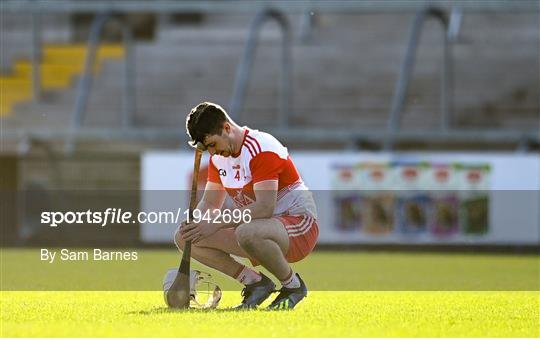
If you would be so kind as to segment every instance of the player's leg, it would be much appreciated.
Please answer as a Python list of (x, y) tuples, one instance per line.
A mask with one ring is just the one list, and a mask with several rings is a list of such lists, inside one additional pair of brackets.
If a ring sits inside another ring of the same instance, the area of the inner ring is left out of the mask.
[(285, 228), (281, 222), (275, 219), (271, 218), (269, 219), (257, 219), (245, 224), (240, 225), (236, 229), (236, 237), (240, 246), (249, 256), (258, 262), (280, 280), (285, 278), (291, 273), (291, 268), (285, 257), (289, 249), (289, 236)]
[[(289, 247), (287, 231), (279, 221), (272, 219), (256, 219), (249, 223), (243, 224), (239, 226), (235, 229), (235, 234), (239, 245), (248, 256), (253, 263), (257, 262), (267, 269), (278, 278), (284, 277), (290, 271), (290, 267), (285, 257)], [(246, 284), (245, 289), (241, 292), (244, 298), (240, 305), (236, 307), (237, 309), (252, 308), (256, 307), (266, 300), (275, 289), (275, 284), (267, 277), (261, 273), (261, 279), (257, 282), (250, 284)]]
[[(192, 243), (191, 256), (198, 261), (225, 274), (234, 278), (245, 267), (229, 255), (234, 255), (242, 257), (249, 257), (240, 246), (239, 246), (233, 229), (223, 229), (203, 240), (196, 243)], [(175, 242), (178, 248), (183, 251), (185, 242), (181, 237), (181, 234), (177, 231), (175, 235)]]
[(270, 219), (261, 219), (238, 227), (236, 231), (239, 244), (250, 256), (259, 262), (279, 279), (282, 284), (280, 293), (268, 308), (273, 309), (291, 309), (307, 295), (307, 288), (300, 276), (293, 271), (288, 262), (297, 262), (306, 257), (312, 250), (315, 245), (318, 235), (318, 227), (315, 219), (306, 215), (301, 216), (283, 216)]
[[(198, 261), (230, 276), (246, 286), (243, 292), (244, 298), (242, 302), (237, 308), (254, 308), (268, 298), (275, 289), (275, 284), (267, 277), (263, 274), (256, 271), (239, 263), (230, 256), (230, 254), (247, 258), (250, 256), (238, 245), (234, 229), (224, 229), (197, 243), (192, 244), (191, 255)], [(181, 237), (180, 233), (176, 232), (175, 241), (179, 249), (182, 251), (185, 244)]]

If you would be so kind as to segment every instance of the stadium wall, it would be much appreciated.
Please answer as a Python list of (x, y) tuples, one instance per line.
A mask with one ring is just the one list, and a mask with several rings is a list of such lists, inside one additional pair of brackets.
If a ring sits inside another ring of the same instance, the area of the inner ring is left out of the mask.
[[(319, 244), (404, 244), (437, 245), (540, 245), (540, 217), (537, 210), (540, 205), (540, 161), (536, 155), (500, 153), (402, 153), (396, 154), (353, 152), (298, 152), (291, 153), (305, 182), (313, 191), (318, 208), (320, 231)], [(156, 152), (143, 153), (141, 164), (141, 210), (146, 211), (175, 211), (180, 207), (187, 207), (188, 194), (179, 192), (188, 189), (192, 163), (192, 154), (184, 152)], [(151, 243), (170, 242), (176, 225), (141, 224), (140, 234), (142, 242)], [(374, 218), (373, 209), (377, 203), (388, 216), (384, 223)], [(408, 213), (411, 209), (421, 216), (420, 223), (412, 223), (416, 220)], [(440, 209), (449, 212), (454, 218), (440, 219)], [(446, 171), (445, 181), (434, 181), (432, 177), (440, 177)], [(379, 176), (378, 182), (372, 179)]]

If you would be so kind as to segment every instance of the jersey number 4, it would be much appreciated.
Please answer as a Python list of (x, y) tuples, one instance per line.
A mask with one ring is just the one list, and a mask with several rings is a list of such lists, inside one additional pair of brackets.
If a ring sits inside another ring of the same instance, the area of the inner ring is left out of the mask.
[(240, 172), (241, 171), (237, 170), (236, 175), (233, 177), (239, 181), (240, 179)]

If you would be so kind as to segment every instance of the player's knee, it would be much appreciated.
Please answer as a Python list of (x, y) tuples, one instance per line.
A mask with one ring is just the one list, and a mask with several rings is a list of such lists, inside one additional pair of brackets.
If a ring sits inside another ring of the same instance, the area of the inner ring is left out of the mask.
[(243, 247), (250, 247), (254, 245), (261, 237), (260, 233), (256, 227), (252, 225), (248, 224), (242, 224), (236, 228), (235, 233), (239, 244)]
[[(185, 241), (182, 237), (181, 233), (177, 230), (175, 233), (174, 237), (174, 241), (179, 251), (183, 251), (185, 247)], [(202, 245), (204, 246), (204, 239), (203, 241), (196, 243), (192, 243), (192, 249)]]

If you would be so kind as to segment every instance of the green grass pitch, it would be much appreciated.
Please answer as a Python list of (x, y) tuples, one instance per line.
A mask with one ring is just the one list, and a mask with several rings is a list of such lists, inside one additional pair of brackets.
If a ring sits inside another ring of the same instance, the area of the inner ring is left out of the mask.
[[(538, 287), (539, 256), (463, 255), (392, 253), (319, 252), (295, 266), (312, 288), (307, 298), (293, 311), (256, 311), (236, 312), (223, 310), (205, 311), (172, 311), (165, 308), (161, 291), (76, 291), (15, 291), (13, 287), (22, 286), (31, 277), (42, 274), (45, 288), (48, 280), (71, 275), (68, 264), (47, 267), (32, 260), (39, 249), (3, 249), (2, 256), (1, 331), (1, 337), (284, 337), (518, 337), (540, 337), (540, 295)], [(141, 251), (139, 267), (147, 269), (136, 274), (118, 271), (126, 265), (101, 265), (101, 271), (90, 273), (83, 269), (74, 279), (85, 283), (92, 275), (111, 276), (121, 285), (126, 276), (130, 279), (146, 280), (159, 286), (164, 272), (177, 263), (178, 255), (173, 252), (158, 250)], [(225, 290), (220, 308), (232, 306), (240, 301), (238, 284), (214, 273), (216, 280)], [(342, 273), (350, 273), (350, 280), (356, 281), (356, 286), (342, 284), (336, 277), (343, 279)], [(21, 268), (21, 263), (11, 264), (15, 258), (31, 269), (14, 274), (15, 266)], [(453, 276), (475, 278), (460, 282)], [(526, 282), (521, 285), (509, 283), (513, 280)], [(484, 285), (492, 291), (478, 291)], [(417, 279), (422, 273), (433, 274)], [(342, 290), (328, 290), (332, 285)], [(344, 264), (335, 269), (335, 262)], [(418, 291), (421, 286), (431, 290)], [(499, 290), (513, 287), (515, 291)], [(445, 289), (442, 279), (448, 281)]]

